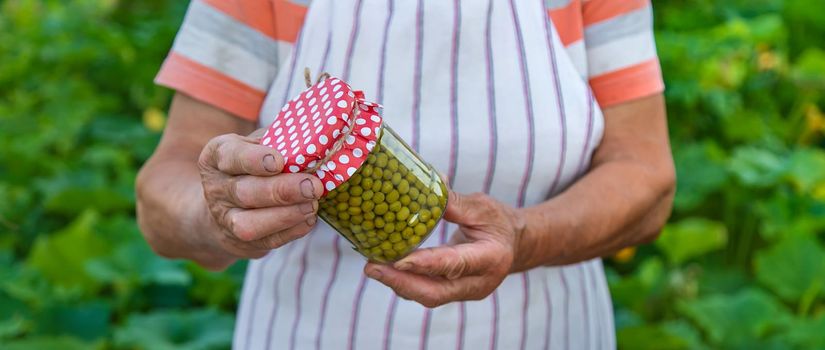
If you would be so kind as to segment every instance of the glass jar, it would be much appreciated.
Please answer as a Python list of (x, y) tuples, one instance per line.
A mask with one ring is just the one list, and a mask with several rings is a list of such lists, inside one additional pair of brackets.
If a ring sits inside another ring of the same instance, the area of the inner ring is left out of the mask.
[(430, 235), (445, 212), (448, 194), (446, 186), (432, 166), (426, 163), (389, 127), (382, 123), (378, 141), (361, 166), (348, 180), (331, 191), (319, 201), (319, 217), (335, 229), (352, 244), (354, 249), (370, 260), (380, 262), (391, 262), (400, 259), (418, 247)]

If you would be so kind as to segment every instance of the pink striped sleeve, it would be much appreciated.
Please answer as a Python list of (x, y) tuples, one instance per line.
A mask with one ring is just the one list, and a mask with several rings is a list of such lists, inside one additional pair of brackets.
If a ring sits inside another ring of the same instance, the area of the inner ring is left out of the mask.
[(587, 57), (588, 75), (592, 89), (597, 100), (602, 107), (613, 105), (661, 92), (664, 88), (652, 30), (652, 10), (649, 0), (591, 0), (584, 3), (582, 7), (584, 26), (584, 37)]

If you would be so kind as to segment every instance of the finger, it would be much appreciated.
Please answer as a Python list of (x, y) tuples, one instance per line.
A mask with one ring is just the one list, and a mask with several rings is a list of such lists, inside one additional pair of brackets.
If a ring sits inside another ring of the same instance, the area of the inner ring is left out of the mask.
[(247, 137), (251, 138), (256, 140), (256, 142), (262, 138), (267, 131), (267, 128), (259, 128), (248, 135)]
[(227, 215), (228, 229), (237, 239), (247, 242), (255, 241), (292, 227), (301, 223), (306, 223), (311, 220), (313, 225), (318, 205), (317, 201), (311, 201), (298, 205), (266, 208), (245, 210), (235, 209), (230, 209)]
[(418, 302), (427, 307), (432, 308), (457, 300), (475, 299), (472, 294), (474, 282), (477, 277), (472, 277), (459, 280), (447, 280), (436, 277), (425, 276), (398, 270), (391, 267), (372, 263), (368, 263), (364, 270), (367, 275), (394, 290), (400, 297)]
[(317, 177), (305, 174), (287, 174), (265, 177), (253, 176), (239, 176), (226, 181), (225, 200), (240, 208), (261, 208), (292, 205), (304, 203), (319, 199), (323, 190), (323, 185)]
[(282, 155), (275, 150), (257, 143), (255, 139), (234, 134), (228, 134), (216, 137), (209, 141), (200, 156), (199, 161), (200, 166), (212, 168), (229, 175), (245, 175), (270, 176), (282, 172), (284, 161)]
[(242, 248), (253, 253), (256, 251), (267, 251), (279, 248), (293, 241), (304, 237), (313, 230), (318, 218), (313, 216), (305, 221), (287, 229), (275, 233), (257, 240), (249, 242), (242, 242), (238, 244)]
[(473, 241), (475, 242), (449, 246), (443, 246), (416, 250), (393, 265), (397, 270), (433, 276), (442, 276), (450, 280), (454, 280), (464, 276), (479, 275), (500, 263), (499, 252), (491, 245), (495, 244), (488, 241)]
[(463, 195), (453, 191), (449, 191), (447, 205), (444, 216), (445, 220), (462, 225), (471, 225), (478, 222), (480, 217), (483, 217), (483, 210), (490, 207), (490, 199), (482, 194)]

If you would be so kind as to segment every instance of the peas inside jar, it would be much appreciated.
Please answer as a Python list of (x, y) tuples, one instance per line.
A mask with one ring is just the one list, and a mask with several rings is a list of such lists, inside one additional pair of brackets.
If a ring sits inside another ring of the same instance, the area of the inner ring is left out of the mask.
[(390, 262), (400, 259), (418, 247), (431, 233), (445, 211), (447, 199), (446, 186), (433, 168), (424, 162), (386, 125), (382, 125), (378, 142), (359, 169), (348, 180), (331, 191), (320, 200), (319, 216), (350, 241), (355, 249), (370, 260), (381, 262)]

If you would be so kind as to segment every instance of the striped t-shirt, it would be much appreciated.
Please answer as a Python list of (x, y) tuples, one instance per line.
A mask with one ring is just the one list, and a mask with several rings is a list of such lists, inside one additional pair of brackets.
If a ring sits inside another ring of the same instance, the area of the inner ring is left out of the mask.
[[(612, 0), (403, 0), (325, 0), (303, 1), (267, 0), (193, 0), (171, 52), (156, 81), (239, 116), (266, 126), (285, 102), (303, 89), (303, 68), (328, 72), (364, 91), (368, 99), (384, 104), (385, 122), (449, 179), (452, 188), (461, 193), (484, 192), (507, 204), (519, 207), (537, 204), (564, 190), (587, 170), (591, 154), (600, 142), (604, 123), (600, 108), (662, 91), (663, 87), (651, 31), (651, 9), (648, 1)], [(275, 250), (249, 264), (237, 318), (234, 346), (241, 349), (604, 349), (615, 348), (611, 303), (600, 259), (559, 267), (542, 267), (509, 276), (493, 294), (481, 301), (459, 302), (432, 309), (398, 298), (390, 289), (363, 276), (364, 259), (327, 225), (319, 221), (315, 230), (306, 237)], [(456, 227), (442, 222), (424, 246), (443, 244)]]

